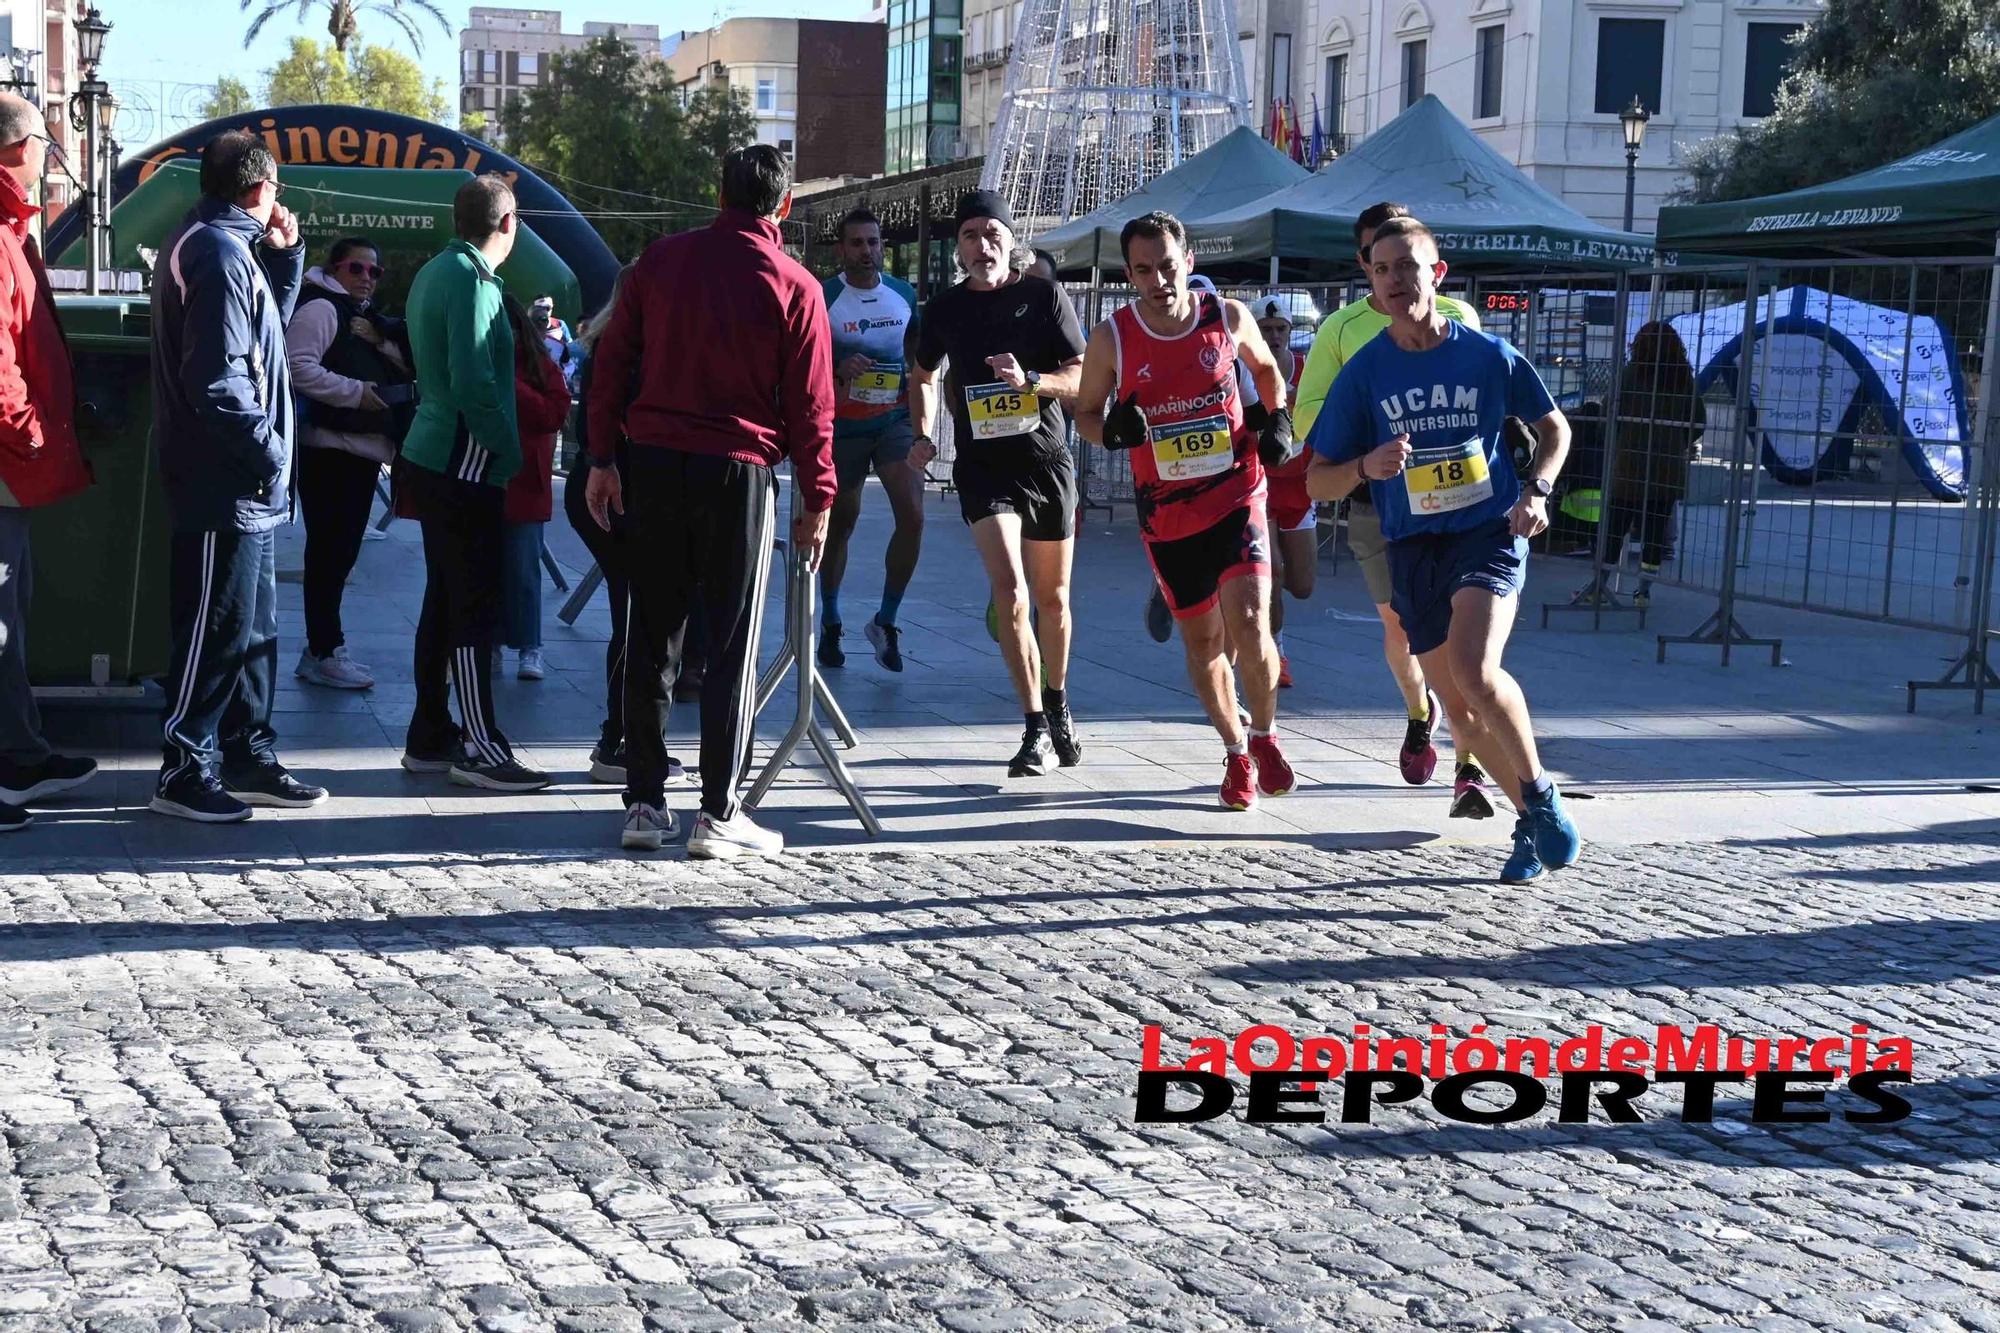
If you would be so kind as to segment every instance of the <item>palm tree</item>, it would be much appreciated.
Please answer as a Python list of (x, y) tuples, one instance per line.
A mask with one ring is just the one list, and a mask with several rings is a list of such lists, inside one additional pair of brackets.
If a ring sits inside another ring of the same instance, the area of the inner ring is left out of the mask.
[(402, 29), (420, 56), (423, 50), (422, 39), (416, 20), (417, 15), (428, 15), (450, 36), (451, 24), (434, 0), (240, 0), (240, 10), (257, 12), (245, 34), (244, 45), (248, 49), (270, 19), (289, 9), (296, 12), (297, 21), (302, 22), (316, 9), (325, 8), (328, 12), (327, 31), (332, 38), (335, 49), (344, 55), (357, 31), (357, 16), (363, 9), (384, 15)]

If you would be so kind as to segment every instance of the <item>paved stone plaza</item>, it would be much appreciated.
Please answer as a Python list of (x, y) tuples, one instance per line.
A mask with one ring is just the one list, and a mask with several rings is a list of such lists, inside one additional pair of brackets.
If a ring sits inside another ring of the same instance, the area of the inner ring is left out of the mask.
[[(891, 677), (858, 644), (835, 686), (864, 736), (851, 761), (888, 827), (872, 844), (810, 771), (781, 782), (766, 811), (798, 850), (773, 864), (720, 868), (614, 852), (616, 797), (581, 780), (602, 668), (602, 597), (571, 630), (550, 621), (551, 680), (501, 686), (501, 721), (563, 781), (536, 798), (486, 798), (410, 777), (393, 766), (406, 710), (414, 532), (368, 544), (352, 597), (355, 651), (385, 677), (367, 697), (285, 690), (286, 757), (338, 793), (326, 808), (199, 830), (144, 814), (156, 726), (145, 714), (63, 712), (52, 729), (107, 756), (113, 770), (0, 849), (0, 1329), (1163, 1328), (2000, 1328), (2000, 989), (2000, 738), (1955, 695), (1902, 712), (1901, 680), (1941, 670), (1947, 640), (1746, 608), (1752, 628), (1785, 633), (1788, 668), (1686, 648), (1656, 667), (1650, 635), (1523, 627), (1514, 654), (1591, 847), (1584, 865), (1520, 889), (1493, 884), (1506, 829), (1445, 821), (1443, 788), (1402, 788), (1393, 766), (1400, 721), (1351, 565), (1294, 614), (1285, 731), (1305, 786), (1249, 817), (1212, 810), (1217, 748), (1192, 712), (1176, 649), (1152, 646), (1137, 624), (1143, 572), (1130, 524), (1095, 517), (1079, 552), (1077, 702), (1091, 761), (1026, 791), (999, 776), (1019, 725), (978, 621), (985, 595), (950, 499), (933, 502), (925, 566), (905, 608), (910, 671)], [(1722, 1090), (1713, 1124), (1683, 1124), (1642, 1098), (1640, 1124), (1460, 1126), (1424, 1104), (1377, 1109), (1371, 1124), (1134, 1123), (1143, 1029), (1160, 1024), (1176, 1057), (1189, 1039), (1267, 1023), (1302, 1034), (1455, 1032), (1560, 1038), (1710, 1023), (1741, 1037), (1871, 1033), (1914, 1042), (1913, 1116), (1885, 1127), (1843, 1122), (1844, 1090), (1829, 1125), (1750, 1124), (1746, 1094)], [(843, 599), (856, 626), (873, 608), (881, 538), (876, 497)], [(1708, 605), (1668, 594), (1655, 626), (1690, 629)], [(1538, 563), (1528, 606), (1581, 576)], [(551, 527), (559, 560), (581, 570), (571, 535)]]

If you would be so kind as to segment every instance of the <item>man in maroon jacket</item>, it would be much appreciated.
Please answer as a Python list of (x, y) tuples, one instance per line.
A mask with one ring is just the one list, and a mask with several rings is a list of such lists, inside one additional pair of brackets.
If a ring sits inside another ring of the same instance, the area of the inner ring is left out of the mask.
[(28, 188), (39, 179), (48, 140), (39, 111), (19, 96), (0, 92), (0, 833), (25, 828), (31, 820), (21, 805), (80, 785), (96, 773), (96, 761), (53, 754), (43, 738), (27, 674), (25, 632), (30, 600), (29, 510), (75, 495), (91, 483), (75, 431), (76, 402), (71, 363), (40, 256), (27, 225), (39, 210), (29, 199)]
[[(664, 801), (666, 718), (691, 602), (701, 597), (710, 652), (701, 703), (702, 802), (687, 844), (691, 858), (777, 854), (783, 838), (753, 823), (736, 798), (753, 739), (758, 641), (775, 525), (773, 467), (788, 456), (801, 502), (792, 539), (816, 569), (836, 491), (832, 452), (834, 398), (830, 336), (820, 283), (784, 252), (777, 223), (790, 209), (790, 166), (774, 146), (754, 145), (728, 153), (723, 170), (720, 214), (711, 226), (655, 241), (627, 277), (596, 348), (587, 410), (591, 468), (585, 499), (595, 521), (608, 530), (611, 510), (626, 515), (632, 572), (626, 652), (626, 849), (658, 849), (678, 828)], [(629, 438), (629, 495), (623, 494), (614, 454), (621, 436)]]

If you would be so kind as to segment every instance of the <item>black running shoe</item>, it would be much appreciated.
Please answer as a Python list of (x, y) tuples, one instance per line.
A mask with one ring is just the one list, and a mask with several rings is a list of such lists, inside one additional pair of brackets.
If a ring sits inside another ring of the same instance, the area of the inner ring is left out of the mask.
[(840, 668), (845, 666), (846, 656), (840, 642), (843, 634), (843, 626), (837, 624), (823, 625), (820, 633), (816, 656), (820, 665), (829, 668)]
[(223, 772), (222, 783), (227, 793), (247, 805), (283, 808), (310, 808), (325, 801), (330, 793), (324, 788), (300, 782), (278, 763), (267, 763), (239, 772)]
[(1062, 768), (1077, 766), (1081, 761), (1083, 750), (1075, 732), (1073, 718), (1066, 707), (1058, 711), (1050, 711), (1047, 715), (1049, 727), (1049, 740)]
[(32, 816), (26, 809), (0, 801), (0, 834), (25, 830), (33, 823)]
[(234, 823), (252, 818), (252, 807), (228, 793), (215, 776), (205, 773), (183, 775), (158, 787), (149, 807), (156, 812), (203, 823)]
[(496, 764), (478, 764), (469, 760), (453, 767), (449, 773), (449, 781), (458, 785), (496, 791), (517, 793), (540, 790), (551, 785), (552, 779), (548, 774), (530, 768), (511, 758)]
[(407, 745), (400, 762), (402, 768), (411, 773), (424, 774), (448, 773), (455, 767), (465, 763), (467, 759), (461, 738), (453, 738), (448, 744), (436, 747), (423, 747)]
[(872, 619), (865, 627), (865, 636), (874, 649), (877, 661), (886, 669), (897, 673), (904, 669), (899, 644), (900, 629), (893, 625), (886, 625)]
[(23, 805), (62, 793), (85, 783), (97, 772), (98, 766), (94, 759), (49, 754), (36, 764), (26, 765), (0, 761), (0, 802), (15, 805)]
[(1045, 775), (1053, 758), (1052, 747), (1047, 733), (1029, 728), (1024, 733), (1021, 747), (1010, 763), (1008, 773), (1010, 778), (1037, 776)]

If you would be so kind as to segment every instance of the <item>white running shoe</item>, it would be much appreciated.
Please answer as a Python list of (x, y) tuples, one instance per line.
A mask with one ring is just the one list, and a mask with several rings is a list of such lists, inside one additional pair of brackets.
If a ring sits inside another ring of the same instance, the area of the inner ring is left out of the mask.
[(677, 819), (672, 812), (644, 804), (634, 804), (628, 808), (621, 836), (621, 847), (628, 850), (658, 850), (678, 833)]
[(694, 859), (733, 859), (750, 856), (773, 856), (782, 853), (784, 845), (782, 835), (756, 825), (745, 811), (739, 810), (735, 816), (726, 820), (716, 820), (705, 811), (698, 814), (688, 841), (688, 855)]
[(353, 690), (370, 689), (376, 682), (368, 669), (348, 656), (346, 648), (342, 645), (323, 658), (314, 658), (309, 649), (303, 649), (294, 675), (306, 682), (330, 688)]
[(529, 681), (540, 681), (546, 677), (546, 667), (542, 651), (538, 648), (522, 649), (519, 654), (517, 679)]

